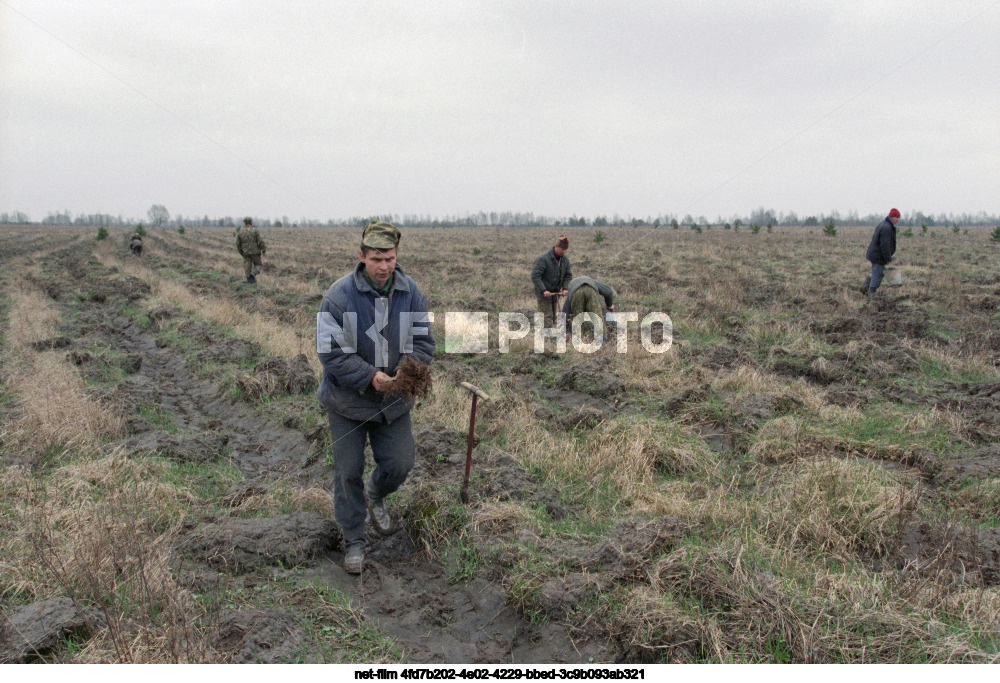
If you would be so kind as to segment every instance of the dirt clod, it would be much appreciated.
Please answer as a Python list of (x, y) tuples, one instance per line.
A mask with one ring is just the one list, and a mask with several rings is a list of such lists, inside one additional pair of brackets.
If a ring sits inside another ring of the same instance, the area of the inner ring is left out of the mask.
[(69, 636), (84, 636), (97, 625), (98, 616), (94, 610), (83, 611), (68, 597), (54, 597), (40, 600), (19, 608), (0, 622), (0, 663), (24, 663), (45, 655), (58, 648)]
[(163, 326), (164, 322), (176, 316), (176, 312), (175, 309), (169, 306), (160, 306), (149, 310), (146, 315), (154, 330), (160, 330)]
[(910, 568), (922, 574), (935, 574), (942, 571), (950, 573), (956, 580), (977, 585), (993, 586), (1000, 583), (1000, 528), (973, 528), (957, 526), (943, 526), (925, 521), (909, 523), (903, 531), (896, 564), (901, 568)]
[(225, 654), (231, 663), (273, 663), (294, 660), (306, 646), (313, 647), (302, 628), (290, 614), (277, 609), (258, 610), (248, 609), (228, 612), (222, 615), (218, 624), (215, 645), (216, 649)]
[(611, 582), (606, 575), (576, 572), (563, 577), (551, 579), (542, 584), (539, 591), (538, 604), (548, 613), (551, 618), (558, 620), (565, 618), (585, 599), (610, 587)]
[(590, 406), (581, 406), (577, 410), (557, 416), (553, 421), (554, 425), (558, 428), (567, 431), (577, 429), (590, 429), (596, 426), (607, 417), (604, 413)]
[(36, 351), (40, 352), (49, 350), (67, 348), (73, 343), (68, 337), (62, 336), (55, 337), (37, 341), (31, 343), (31, 347)]
[(591, 572), (601, 571), (609, 573), (619, 580), (636, 580), (642, 578), (642, 572), (648, 565), (652, 557), (669, 549), (684, 536), (687, 527), (680, 521), (668, 516), (652, 520), (636, 518), (621, 521), (614, 526), (603, 540), (578, 557), (579, 566)]
[(247, 519), (229, 518), (200, 527), (189, 534), (179, 545), (183, 552), (212, 566), (233, 573), (242, 573), (263, 566), (280, 564), (286, 567), (301, 564), (338, 545), (342, 538), (339, 528), (333, 521), (312, 513), (301, 512), (273, 517)]
[(603, 398), (609, 398), (623, 393), (627, 387), (626, 382), (612, 373), (611, 368), (611, 360), (606, 358), (598, 358), (575, 364), (558, 379), (557, 384), (560, 388), (573, 390)]
[(158, 431), (152, 432), (147, 430), (146, 434), (138, 438), (130, 439), (127, 443), (128, 448), (133, 451), (142, 451), (155, 452), (164, 457), (178, 462), (199, 463), (205, 463), (215, 459), (220, 455), (228, 442), (228, 436), (208, 431), (192, 434), (170, 434)]
[(259, 354), (261, 349), (260, 344), (252, 341), (238, 338), (227, 338), (214, 343), (208, 348), (196, 354), (199, 360), (212, 362), (237, 364), (246, 359), (254, 358)]
[(942, 456), (940, 460), (940, 469), (935, 478), (936, 482), (949, 485), (960, 484), (969, 478), (979, 478), (1000, 477), (1000, 446), (994, 444)]

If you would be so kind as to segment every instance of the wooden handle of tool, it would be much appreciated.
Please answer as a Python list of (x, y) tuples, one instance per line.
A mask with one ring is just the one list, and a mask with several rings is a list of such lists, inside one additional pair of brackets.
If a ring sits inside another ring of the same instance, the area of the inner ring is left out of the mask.
[(476, 386), (470, 383), (466, 382), (461, 382), (461, 386), (477, 396), (481, 399), (486, 400), (491, 400), (489, 396), (484, 392)]

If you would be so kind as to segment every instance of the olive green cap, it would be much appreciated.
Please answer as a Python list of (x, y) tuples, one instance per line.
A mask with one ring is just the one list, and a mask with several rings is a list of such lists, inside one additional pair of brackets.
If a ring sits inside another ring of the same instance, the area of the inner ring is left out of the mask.
[(365, 226), (362, 236), (362, 245), (381, 250), (386, 250), (398, 247), (401, 236), (400, 231), (394, 226), (388, 223), (380, 221), (371, 221)]

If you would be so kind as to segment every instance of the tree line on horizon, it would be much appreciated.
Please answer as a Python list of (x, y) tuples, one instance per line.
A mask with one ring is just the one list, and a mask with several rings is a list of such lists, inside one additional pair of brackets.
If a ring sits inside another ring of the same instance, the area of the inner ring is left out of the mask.
[[(550, 226), (587, 227), (644, 226), (663, 227), (729, 225), (784, 226), (819, 226), (832, 221), (840, 225), (861, 225), (876, 224), (885, 217), (884, 213), (859, 214), (854, 210), (842, 215), (838, 210), (801, 217), (795, 212), (779, 212), (761, 207), (745, 215), (718, 216), (713, 222), (703, 215), (695, 216), (687, 214), (682, 217), (671, 213), (644, 216), (596, 215), (590, 218), (576, 215), (556, 217), (536, 215), (532, 212), (497, 211), (447, 215), (442, 218), (425, 214), (384, 214), (322, 220), (307, 218), (291, 219), (287, 216), (273, 218), (253, 217), (255, 225), (262, 227), (360, 227), (374, 219), (382, 220), (404, 227), (509, 227)], [(147, 212), (146, 219), (101, 213), (71, 215), (69, 210), (50, 212), (41, 221), (34, 221), (22, 211), (0, 213), (0, 225), (15, 225), (132, 226), (144, 223), (151, 227), (172, 226), (233, 228), (242, 223), (242, 217), (221, 217), (172, 215), (164, 205), (153, 204)], [(979, 212), (926, 214), (921, 211), (904, 211), (900, 223), (909, 226), (990, 225), (1000, 223), (1000, 216)]]

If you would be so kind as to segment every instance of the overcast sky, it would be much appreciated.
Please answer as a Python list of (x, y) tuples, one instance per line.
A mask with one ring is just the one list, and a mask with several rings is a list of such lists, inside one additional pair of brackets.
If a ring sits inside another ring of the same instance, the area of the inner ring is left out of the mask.
[(731, 215), (762, 207), (801, 214), (856, 210), (863, 215), (888, 211), (1000, 212), (1000, 0), (731, 1), (301, 2), (125, 0), (0, 0), (0, 212), (22, 210), (38, 221), (50, 210), (143, 216), (154, 202), (184, 215), (338, 218), (379, 213), (461, 214), (483, 210), (531, 211), (543, 215)]

